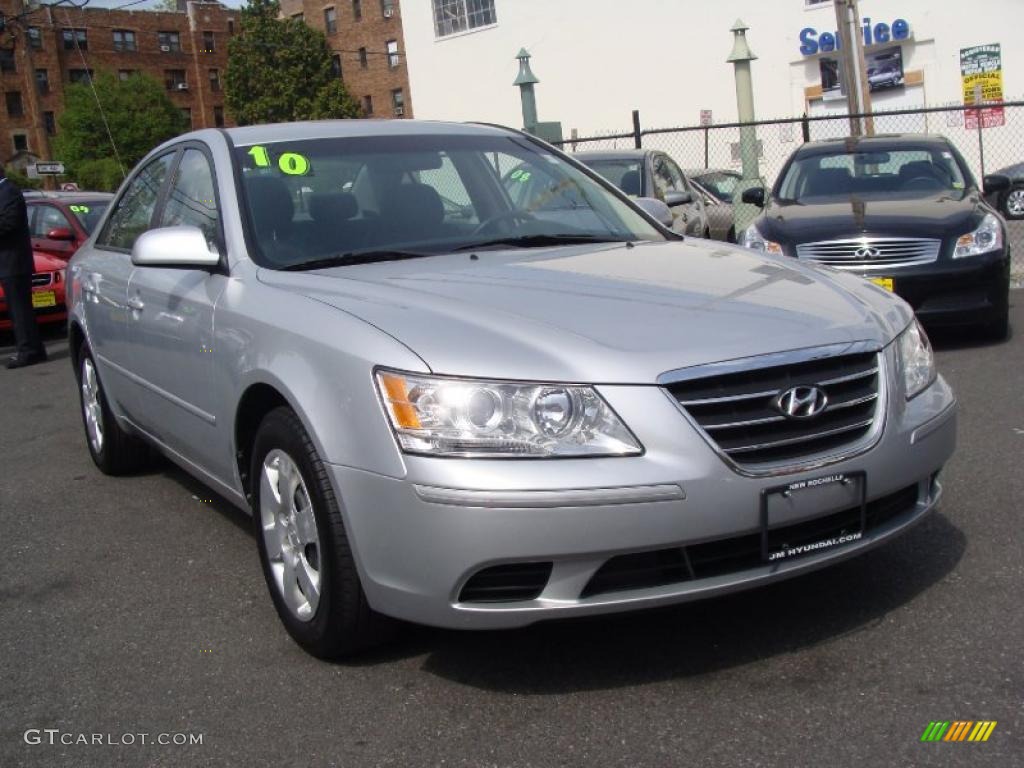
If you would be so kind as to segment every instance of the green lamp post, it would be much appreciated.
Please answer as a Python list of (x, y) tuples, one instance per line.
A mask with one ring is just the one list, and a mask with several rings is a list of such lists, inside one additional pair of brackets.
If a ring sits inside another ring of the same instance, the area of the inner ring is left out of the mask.
[(530, 54), (522, 47), (516, 57), (519, 62), (519, 72), (513, 84), (519, 87), (522, 106), (523, 128), (528, 132), (534, 133), (538, 122), (538, 117), (534, 85), (540, 82), (531, 70), (529, 62)]
[(757, 58), (748, 45), (746, 37), (747, 26), (738, 18), (731, 29), (734, 35), (734, 43), (732, 51), (726, 61), (734, 65), (734, 72), (738, 119), (743, 124), (740, 128), (740, 154), (743, 178), (736, 189), (734, 211), (734, 226), (738, 237), (760, 212), (756, 206), (740, 202), (743, 190), (753, 187), (764, 186), (759, 174), (757, 138), (754, 126), (748, 124), (754, 121), (753, 91), (750, 62)]

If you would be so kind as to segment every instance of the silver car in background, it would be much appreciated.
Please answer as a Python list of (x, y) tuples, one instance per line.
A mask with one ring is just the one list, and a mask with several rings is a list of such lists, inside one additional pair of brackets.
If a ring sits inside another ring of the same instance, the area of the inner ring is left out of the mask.
[[(955, 448), (955, 399), (935, 367), (928, 341), (904, 301), (854, 276), (674, 234), (585, 167), (528, 135), (494, 126), (355, 120), (195, 131), (155, 149), (126, 180), (99, 229), (69, 263), (69, 332), (88, 450), (102, 472), (128, 474), (152, 446), (252, 516), (263, 570), (277, 612), (292, 638), (317, 657), (337, 657), (379, 640), (391, 617), (458, 629), (516, 627), (545, 619), (632, 610), (702, 598), (801, 574), (867, 550), (915, 524), (939, 503), (939, 472)], [(535, 197), (507, 191), (540, 178)]]

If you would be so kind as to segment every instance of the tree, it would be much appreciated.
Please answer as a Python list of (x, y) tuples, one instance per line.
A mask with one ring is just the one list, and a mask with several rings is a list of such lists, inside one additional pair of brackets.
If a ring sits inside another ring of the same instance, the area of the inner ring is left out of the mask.
[(348, 93), (339, 77), (331, 72), (331, 53), (324, 34), (295, 19), (281, 19), (278, 0), (252, 0), (241, 10), (241, 34), (232, 38), (228, 45), (228, 64), (225, 79), (225, 103), (230, 114), (239, 125), (317, 119), (362, 117), (361, 109)]
[[(114, 190), (123, 179), (122, 170), (126, 173), (155, 146), (187, 130), (187, 122), (183, 114), (171, 101), (160, 83), (148, 75), (136, 74), (122, 81), (109, 72), (101, 72), (92, 80), (96, 93), (86, 84), (71, 84), (65, 91), (65, 110), (58, 119), (59, 131), (54, 143), (55, 154), (65, 165), (70, 175), (84, 188)], [(116, 154), (111, 144), (111, 135), (117, 150)], [(97, 99), (103, 110), (102, 116), (97, 106)]]

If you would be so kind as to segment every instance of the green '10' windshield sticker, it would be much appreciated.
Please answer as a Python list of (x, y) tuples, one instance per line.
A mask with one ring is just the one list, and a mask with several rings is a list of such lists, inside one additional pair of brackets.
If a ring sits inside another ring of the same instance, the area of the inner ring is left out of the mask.
[[(276, 166), (283, 174), (298, 176), (307, 175), (310, 171), (311, 165), (309, 159), (300, 153), (292, 152), (285, 152), (277, 157)], [(254, 145), (247, 153), (252, 158), (254, 165), (258, 168), (268, 168), (274, 165), (266, 147), (261, 145)]]

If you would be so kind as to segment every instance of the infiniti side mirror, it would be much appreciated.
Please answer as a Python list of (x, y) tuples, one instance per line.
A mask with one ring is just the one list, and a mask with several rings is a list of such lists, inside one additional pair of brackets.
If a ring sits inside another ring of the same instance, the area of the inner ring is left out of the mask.
[(762, 187), (751, 187), (743, 191), (741, 198), (742, 202), (755, 205), (755, 206), (763, 208), (765, 205), (765, 189)]
[(993, 193), (1003, 192), (1009, 189), (1011, 185), (1011, 181), (1008, 176), (1001, 174), (990, 174), (983, 177), (983, 191), (986, 196)]

